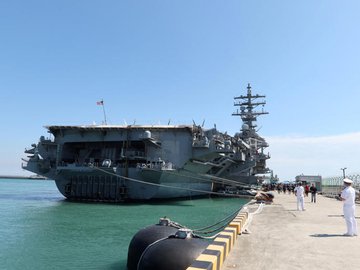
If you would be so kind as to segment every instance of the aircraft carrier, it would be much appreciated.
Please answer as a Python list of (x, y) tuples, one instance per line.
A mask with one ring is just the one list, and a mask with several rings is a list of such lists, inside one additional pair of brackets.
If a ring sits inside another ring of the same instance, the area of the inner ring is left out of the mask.
[(257, 116), (268, 113), (263, 111), (255, 111), (256, 106), (265, 106), (264, 95), (253, 95), (249, 83), (246, 94), (234, 98), (234, 105), (238, 109), (231, 115), (241, 117), (239, 132), (232, 136), (219, 131), (215, 128), (206, 129), (199, 125), (146, 125), (77, 125), (71, 126), (61, 125), (45, 126), (51, 135), (49, 139), (41, 136), (39, 141), (26, 151), (27, 157), (23, 159), (22, 168), (55, 181), (58, 189), (66, 198), (74, 200), (116, 202), (131, 200), (144, 200), (192, 197), (210, 194), (217, 194), (230, 190), (234, 192), (258, 183), (258, 176), (271, 172), (266, 166), (266, 160), (270, 158), (269, 154), (265, 154), (264, 150), (268, 145), (264, 138), (258, 135), (256, 129)]

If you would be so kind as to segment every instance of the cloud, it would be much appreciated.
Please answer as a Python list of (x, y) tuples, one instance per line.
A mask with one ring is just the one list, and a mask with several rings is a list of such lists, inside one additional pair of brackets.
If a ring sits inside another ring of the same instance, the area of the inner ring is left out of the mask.
[(270, 146), (269, 150), (271, 157), (267, 164), (281, 180), (294, 180), (296, 176), (300, 174), (311, 175), (321, 175), (322, 177), (341, 176), (342, 172), (341, 168), (347, 167), (346, 174), (355, 174), (360, 171), (360, 156), (359, 152), (360, 146), (360, 132), (351, 133), (332, 136), (316, 137), (287, 136), (281, 137), (265, 137)]

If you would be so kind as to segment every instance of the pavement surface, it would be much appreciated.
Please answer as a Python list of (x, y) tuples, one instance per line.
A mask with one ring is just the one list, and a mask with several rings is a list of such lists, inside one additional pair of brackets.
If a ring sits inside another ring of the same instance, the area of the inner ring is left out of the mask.
[[(360, 236), (354, 237), (342, 236), (346, 231), (346, 226), (342, 211), (342, 201), (317, 195), (317, 203), (311, 203), (310, 194), (305, 199), (305, 211), (297, 211), (295, 195), (273, 193), (275, 197), (272, 204), (265, 205), (260, 213), (251, 215), (248, 228), (251, 233), (239, 235), (235, 244), (222, 266), (222, 270), (259, 270), (263, 269), (270, 270), (317, 269), (360, 269)], [(360, 206), (357, 204), (357, 215), (358, 229), (360, 233), (359, 220)], [(257, 209), (259, 205), (255, 204), (248, 207), (251, 213)]]

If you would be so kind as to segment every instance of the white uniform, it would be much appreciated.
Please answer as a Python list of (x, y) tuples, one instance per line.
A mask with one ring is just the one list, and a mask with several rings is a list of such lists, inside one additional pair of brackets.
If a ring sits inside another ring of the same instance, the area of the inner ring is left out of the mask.
[(301, 211), (305, 210), (304, 203), (304, 187), (302, 186), (297, 186), (294, 190), (295, 194), (296, 192), (297, 200), (297, 210), (303, 210)]
[(347, 186), (342, 192), (340, 197), (344, 199), (343, 211), (345, 220), (346, 221), (347, 229), (346, 235), (352, 235), (350, 236), (356, 235), (358, 234), (357, 229), (357, 225), (355, 217), (355, 190), (351, 186)]

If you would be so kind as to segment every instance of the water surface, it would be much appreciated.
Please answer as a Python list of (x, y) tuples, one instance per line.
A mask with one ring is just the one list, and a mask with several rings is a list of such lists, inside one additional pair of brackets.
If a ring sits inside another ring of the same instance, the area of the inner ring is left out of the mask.
[(159, 218), (166, 216), (173, 220), (190, 228), (197, 228), (212, 224), (230, 214), (248, 201), (248, 200), (223, 198), (207, 199), (165, 201), (153, 203), (121, 204), (76, 203), (67, 201), (58, 191), (53, 181), (37, 180), (0, 179), (0, 269), (36, 269), (40, 270), (55, 269), (98, 269), (119, 270), (126, 269), (127, 249), (134, 234), (140, 229), (158, 222)]

